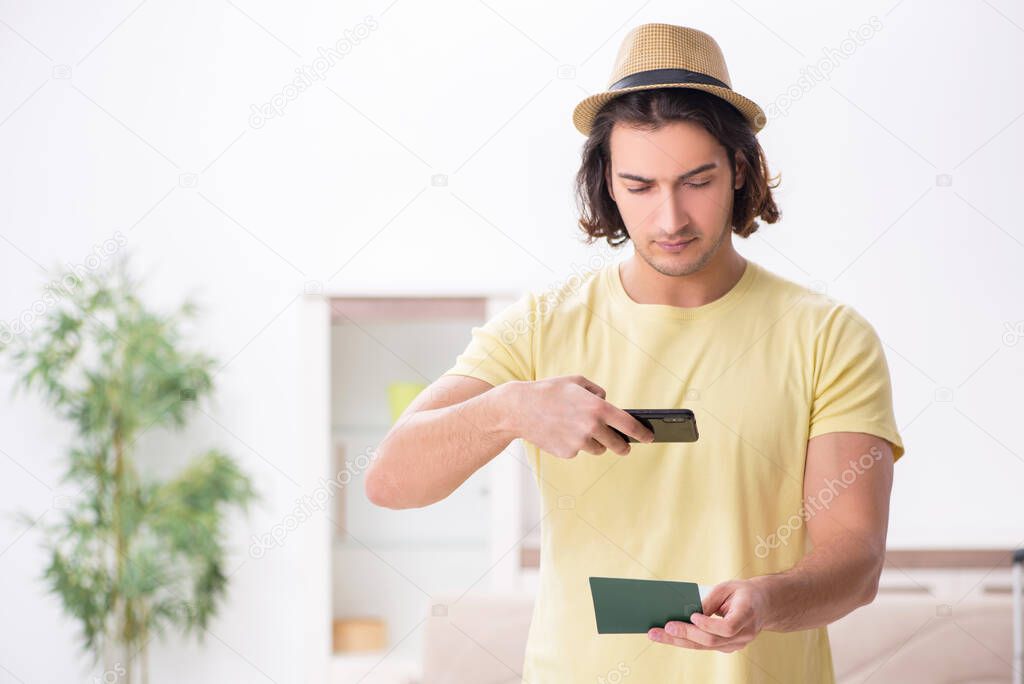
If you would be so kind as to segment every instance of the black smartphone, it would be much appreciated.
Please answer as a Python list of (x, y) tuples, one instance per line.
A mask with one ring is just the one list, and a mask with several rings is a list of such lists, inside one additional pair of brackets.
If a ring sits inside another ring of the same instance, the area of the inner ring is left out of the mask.
[[(623, 409), (654, 433), (654, 442), (693, 442), (698, 441), (698, 432), (694, 413), (688, 409)], [(638, 441), (614, 428), (629, 443)]]

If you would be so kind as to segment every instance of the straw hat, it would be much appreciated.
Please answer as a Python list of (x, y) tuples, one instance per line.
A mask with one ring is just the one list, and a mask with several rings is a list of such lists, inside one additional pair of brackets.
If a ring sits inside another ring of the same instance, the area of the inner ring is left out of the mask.
[(725, 61), (720, 47), (710, 35), (692, 28), (660, 23), (651, 23), (638, 26), (628, 33), (621, 44), (607, 91), (584, 98), (574, 109), (573, 120), (575, 127), (585, 135), (589, 135), (595, 116), (605, 103), (628, 92), (667, 87), (674, 87), (701, 90), (718, 96), (736, 107), (750, 124), (755, 133), (761, 130), (766, 122), (766, 117), (758, 105), (733, 90)]

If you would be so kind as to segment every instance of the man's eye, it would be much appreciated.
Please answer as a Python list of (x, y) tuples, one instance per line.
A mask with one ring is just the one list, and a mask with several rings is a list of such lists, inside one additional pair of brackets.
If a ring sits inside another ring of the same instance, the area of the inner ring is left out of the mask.
[[(702, 182), (696, 183), (685, 183), (686, 187), (698, 188), (706, 186), (712, 181), (707, 180)], [(634, 194), (646, 192), (649, 188), (649, 186), (645, 186), (638, 188), (626, 188), (629, 192)]]

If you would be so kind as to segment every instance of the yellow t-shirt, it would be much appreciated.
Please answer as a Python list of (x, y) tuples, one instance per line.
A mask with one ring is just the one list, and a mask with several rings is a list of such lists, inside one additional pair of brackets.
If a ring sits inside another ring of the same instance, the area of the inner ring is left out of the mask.
[(749, 260), (741, 279), (725, 295), (703, 306), (689, 308), (634, 302), (624, 290), (616, 262), (521, 298), (473, 332), (470, 343), (446, 374), (470, 375), (492, 384), (580, 373), (605, 389), (608, 401), (620, 408), (690, 408), (695, 414), (700, 438), (696, 443), (634, 444), (629, 455), (579, 453), (574, 459), (561, 459), (524, 443), (542, 500), (540, 581), (527, 646), (522, 680), (535, 684), (770, 682), (834, 682), (833, 666), (826, 627), (789, 633), (764, 631), (738, 652), (699, 651), (653, 642), (644, 634), (597, 634), (588, 576), (684, 580), (704, 585), (784, 571), (795, 565), (810, 548), (802, 508), (807, 439), (830, 431), (868, 432), (890, 441), (897, 460), (904, 452), (893, 414), (889, 371), (881, 342), (872, 326), (853, 308), (785, 279)]

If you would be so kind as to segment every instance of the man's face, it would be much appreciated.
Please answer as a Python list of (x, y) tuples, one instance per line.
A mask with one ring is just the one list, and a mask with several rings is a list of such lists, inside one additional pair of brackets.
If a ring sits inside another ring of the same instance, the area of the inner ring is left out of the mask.
[(731, 240), (731, 222), (734, 186), (741, 185), (741, 178), (734, 181), (725, 148), (701, 126), (687, 122), (673, 122), (656, 131), (647, 131), (616, 123), (610, 138), (611, 163), (607, 178), (609, 189), (622, 217), (637, 254), (659, 273), (674, 276), (690, 275), (704, 268), (727, 240)]

